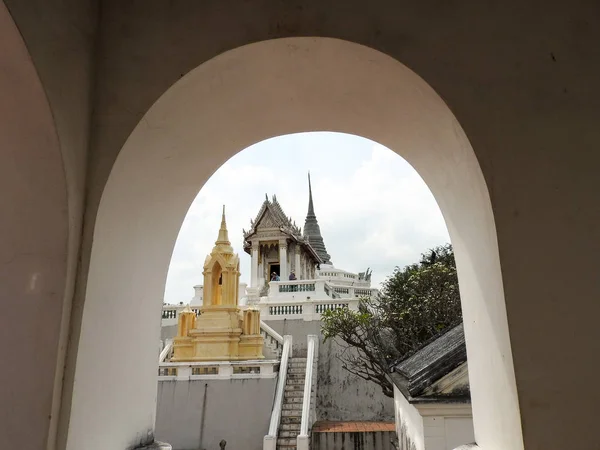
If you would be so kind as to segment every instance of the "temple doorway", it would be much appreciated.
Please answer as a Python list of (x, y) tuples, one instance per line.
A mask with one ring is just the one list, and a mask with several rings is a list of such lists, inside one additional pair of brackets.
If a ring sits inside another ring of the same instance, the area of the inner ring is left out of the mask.
[(278, 263), (271, 263), (273, 264), (269, 264), (269, 276), (271, 277), (273, 273), (276, 273), (278, 277), (279, 276), (281, 275), (280, 268), (280, 264)]

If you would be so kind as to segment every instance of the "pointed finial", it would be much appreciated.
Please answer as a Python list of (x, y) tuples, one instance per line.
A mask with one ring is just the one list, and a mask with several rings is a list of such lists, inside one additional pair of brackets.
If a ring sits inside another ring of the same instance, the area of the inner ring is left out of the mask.
[(223, 210), (222, 215), (221, 226), (220, 226), (218, 238), (216, 242), (217, 245), (221, 244), (230, 245), (230, 242), (228, 236), (228, 232), (226, 224), (225, 211), (225, 205), (223, 205)]
[(269, 201), (268, 196), (267, 192), (266, 194), (265, 192), (265, 198), (267, 202)]

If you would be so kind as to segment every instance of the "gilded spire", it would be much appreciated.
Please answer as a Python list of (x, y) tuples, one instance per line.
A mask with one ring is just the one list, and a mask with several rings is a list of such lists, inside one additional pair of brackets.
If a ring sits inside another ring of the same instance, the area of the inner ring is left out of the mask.
[(327, 252), (316, 216), (314, 210), (310, 173), (308, 174), (309, 190), (309, 201), (308, 210), (305, 222), (304, 231), (304, 235), (308, 240), (308, 241), (324, 264), (331, 264), (330, 256)]
[(223, 205), (223, 208), (221, 224), (219, 231), (218, 238), (215, 244), (215, 250), (218, 249), (223, 253), (224, 252), (232, 253), (233, 249), (229, 240), (228, 236), (228, 232), (226, 224), (225, 209), (225, 205)]

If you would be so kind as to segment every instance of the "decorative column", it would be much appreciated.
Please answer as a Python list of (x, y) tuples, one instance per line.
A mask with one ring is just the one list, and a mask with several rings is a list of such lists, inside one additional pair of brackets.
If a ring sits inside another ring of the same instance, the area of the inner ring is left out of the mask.
[(300, 280), (301, 275), (300, 258), (300, 245), (296, 244), (295, 247), (295, 270), (296, 278)]
[(251, 258), (251, 288), (258, 288), (258, 266), (259, 252), (258, 243), (252, 243)]
[(280, 278), (283, 282), (283, 280), (287, 280), (289, 275), (288, 271), (287, 262), (287, 242), (284, 240), (279, 240), (279, 249), (280, 271)]

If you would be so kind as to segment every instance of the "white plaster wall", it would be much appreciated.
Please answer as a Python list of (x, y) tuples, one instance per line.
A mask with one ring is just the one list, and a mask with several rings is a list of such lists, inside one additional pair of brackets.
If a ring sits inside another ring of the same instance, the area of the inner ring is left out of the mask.
[(62, 150), (53, 115), (36, 67), (18, 29), (4, 3), (0, 2), (0, 255), (0, 340), (3, 344), (3, 368), (0, 372), (0, 430), (5, 446), (26, 449), (45, 448), (58, 416), (58, 388), (62, 380), (62, 357), (65, 344), (61, 326), (65, 313), (65, 300), (69, 301), (74, 271), (70, 265), (72, 230), (71, 214), (75, 214), (68, 203), (69, 187), (65, 174)]
[(271, 379), (257, 379), (173, 381), (159, 381), (158, 386), (158, 397), (156, 427), (157, 439), (170, 443), (174, 450), (218, 449), (221, 439), (227, 440), (227, 449), (262, 450), (263, 438), (268, 432), (277, 379)]
[(453, 450), (461, 445), (475, 443), (472, 417), (446, 417), (441, 415), (439, 416), (426, 416), (422, 418), (424, 435), (424, 444), (425, 450)]
[[(5, 424), (4, 443), (26, 449), (55, 448), (63, 382), (71, 373), (64, 373), (67, 345), (77, 346), (77, 336), (68, 334), (75, 281), (79, 266), (90, 124), (91, 120), (93, 51), (97, 21), (97, 0), (2, 0), (0, 4), (2, 18), (0, 23), (2, 52), (0, 94), (2, 107), (10, 116), (0, 116), (0, 173), (4, 168), (11, 174), (1, 176), (6, 200), (14, 205), (2, 202), (4, 223), (17, 231), (14, 236), (2, 228), (0, 235), (0, 261), (2, 253), (16, 248), (18, 270), (1, 283), (6, 288), (37, 272), (36, 295), (22, 291), (22, 285), (9, 295), (0, 288), (1, 319), (0, 328), (8, 337), (3, 342), (13, 342), (10, 352), (4, 355), (18, 371), (16, 384), (10, 381), (9, 371), (0, 376), (0, 385), (8, 387), (10, 400), (0, 397), (0, 405), (5, 405), (6, 420), (0, 415), (0, 423)], [(28, 72), (14, 72), (13, 63), (30, 65)], [(16, 24), (8, 24), (6, 7)], [(29, 309), (31, 313), (27, 320), (21, 318)], [(13, 159), (13, 151), (19, 154), (19, 159)], [(68, 401), (62, 411), (69, 411)], [(2, 237), (11, 243), (5, 246)], [(20, 411), (29, 411), (21, 418)], [(46, 372), (51, 364), (53, 373)], [(14, 316), (11, 305), (15, 301)], [(27, 211), (24, 217), (19, 210)]]
[(396, 429), (397, 435), (399, 440), (400, 450), (430, 450), (426, 445), (424, 421), (419, 412), (414, 406), (409, 403), (395, 385), (394, 387), (394, 405)]
[(474, 431), (472, 417), (447, 417), (445, 420), (446, 450), (452, 450), (458, 447), (460, 445), (475, 443)]

